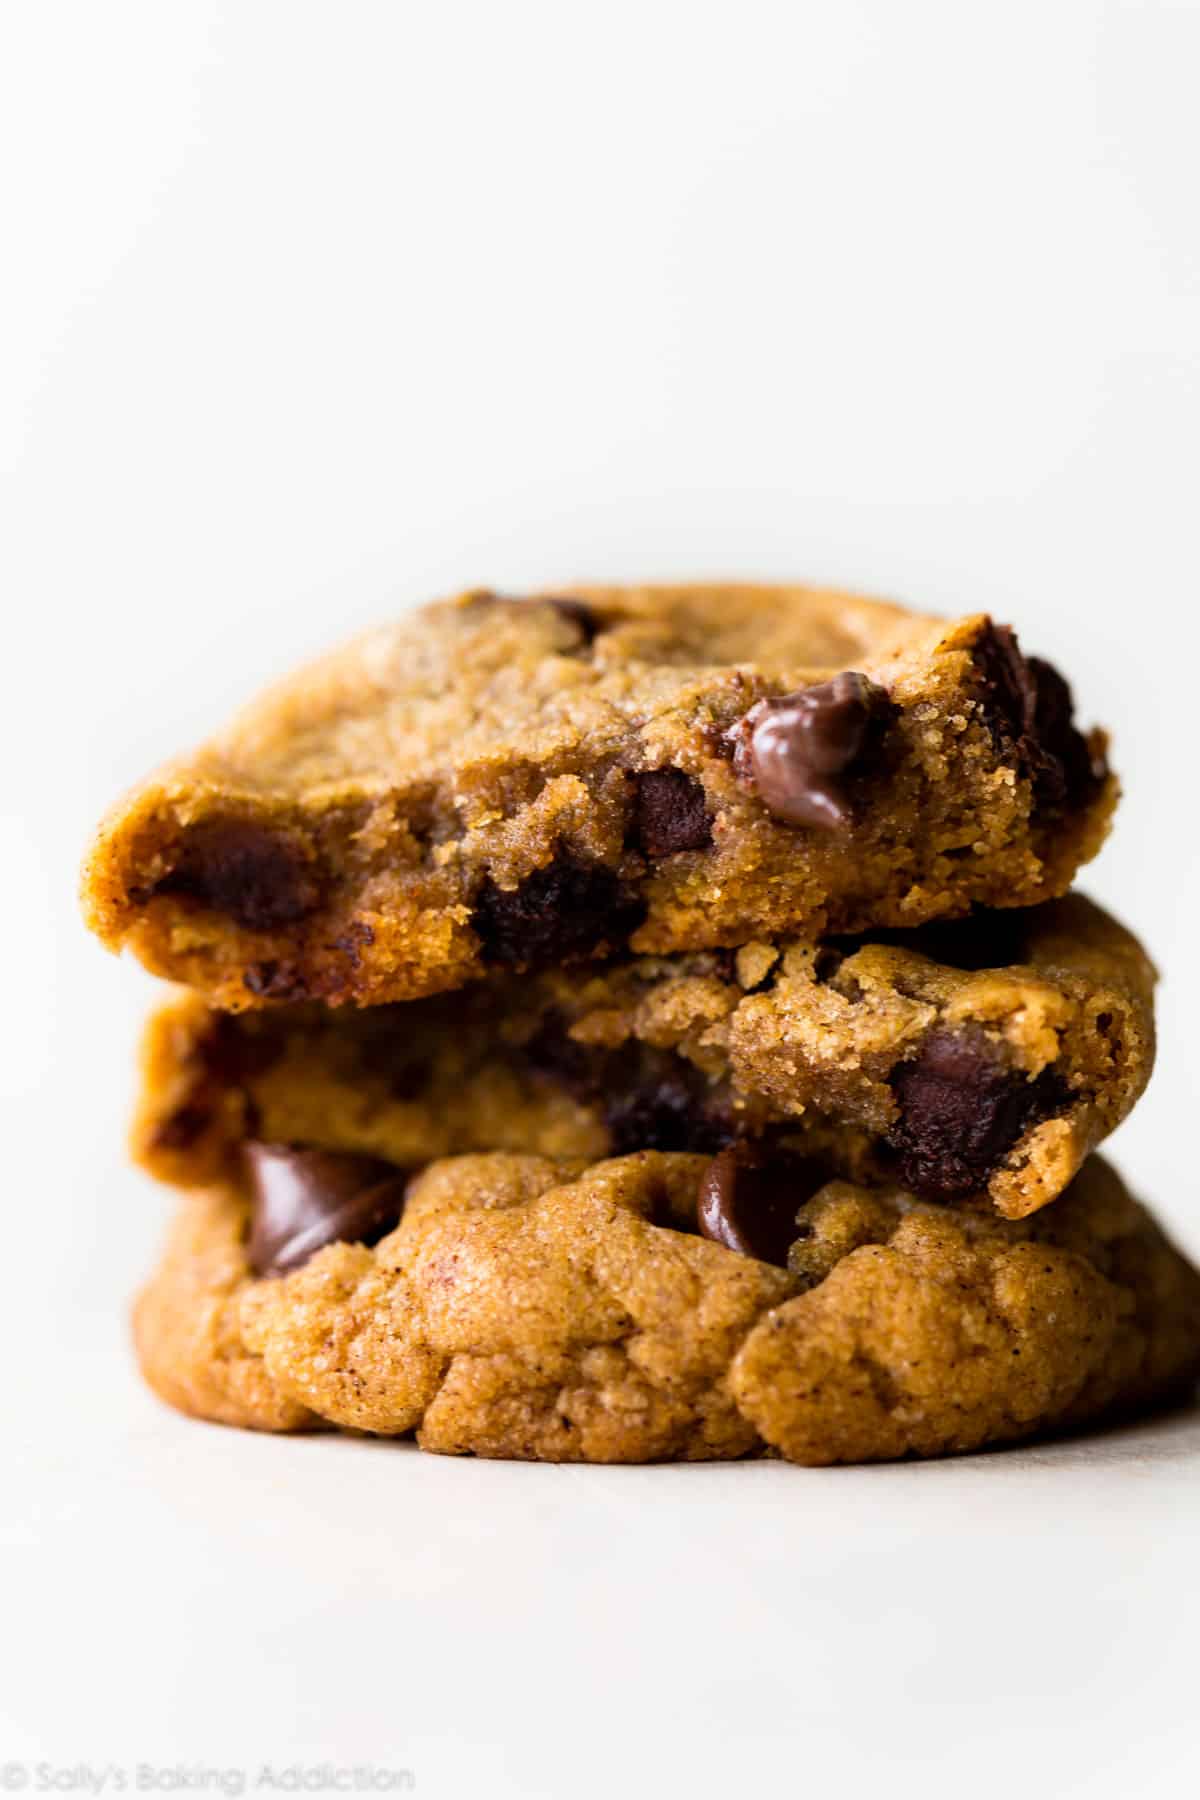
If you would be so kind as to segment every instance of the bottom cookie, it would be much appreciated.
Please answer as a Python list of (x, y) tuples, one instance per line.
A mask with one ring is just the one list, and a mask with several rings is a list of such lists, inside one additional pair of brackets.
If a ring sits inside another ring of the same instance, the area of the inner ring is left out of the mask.
[(1200, 1370), (1200, 1278), (1102, 1160), (1093, 1157), (1059, 1201), (1027, 1221), (1011, 1222), (834, 1180), (815, 1189), (802, 1165), (757, 1166), (729, 1150), (716, 1159), (651, 1151), (587, 1166), (503, 1153), (436, 1162), (406, 1185), (377, 1162), (266, 1149), (246, 1186), (218, 1185), (185, 1198), (160, 1268), (135, 1304), (135, 1342), (145, 1378), (172, 1405), (196, 1416), (269, 1431), (340, 1427), (386, 1435), (411, 1433), (432, 1452), (559, 1461), (631, 1462), (738, 1457), (770, 1451), (811, 1466), (963, 1452), (1149, 1405), (1183, 1391)]

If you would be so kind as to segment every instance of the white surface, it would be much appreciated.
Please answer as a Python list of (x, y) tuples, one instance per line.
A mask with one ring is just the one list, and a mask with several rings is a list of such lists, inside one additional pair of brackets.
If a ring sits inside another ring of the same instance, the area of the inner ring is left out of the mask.
[(737, 572), (839, 581), (948, 609), (989, 606), (1070, 670), (1085, 713), (1111, 722), (1129, 793), (1117, 835), (1086, 883), (1143, 930), (1165, 969), (1161, 1073), (1115, 1153), (1134, 1183), (1200, 1249), (1195, 1160), (1198, 654), (1195, 501), (1200, 414), (1200, 241), (1195, 202), (1200, 7), (1177, 4), (546, 5), (66, 4), (16, 0), (0, 18), (4, 279), (0, 289), (0, 574), (10, 649), (4, 706), (6, 1345), (0, 1758), (214, 1768), (325, 1762), (411, 1768), (424, 1795), (789, 1791), (1180, 1795), (1195, 1786), (1196, 1422), (1185, 1419), (1099, 1440), (918, 1468), (813, 1474), (784, 1469), (575, 1471), (444, 1462), (383, 1445), (264, 1441), (174, 1420), (140, 1392), (123, 1349), (124, 1297), (152, 1258), (168, 1198), (125, 1170), (119, 1143), (134, 1035), (152, 985), (86, 941), (73, 910), (74, 865), (90, 822), (117, 790), (296, 657), (401, 604), (461, 585)]

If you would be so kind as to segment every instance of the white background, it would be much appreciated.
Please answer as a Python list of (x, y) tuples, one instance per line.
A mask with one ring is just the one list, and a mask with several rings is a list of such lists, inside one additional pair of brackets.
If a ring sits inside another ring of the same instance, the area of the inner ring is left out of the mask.
[(810, 578), (893, 594), (941, 611), (991, 609), (1071, 673), (1084, 715), (1110, 723), (1128, 792), (1117, 833), (1085, 884), (1142, 930), (1163, 969), (1161, 1073), (1115, 1152), (1134, 1183), (1198, 1250), (1196, 997), (1200, 370), (1200, 5), (830, 0), (828, 4), (431, 3), (10, 0), (0, 16), (0, 592), (5, 610), (4, 895), (4, 1546), (0, 1758), (196, 1768), (326, 1761), (413, 1769), (421, 1795), (795, 1792), (1177, 1796), (1194, 1790), (1198, 1427), (1187, 1418), (1068, 1445), (895, 1470), (562, 1470), (444, 1461), (385, 1444), (265, 1440), (175, 1420), (139, 1389), (125, 1349), (125, 1297), (148, 1266), (171, 1200), (122, 1164), (133, 1043), (153, 984), (103, 956), (77, 924), (74, 869), (91, 822), (120, 789), (299, 656), (403, 605), (456, 587), (715, 574)]

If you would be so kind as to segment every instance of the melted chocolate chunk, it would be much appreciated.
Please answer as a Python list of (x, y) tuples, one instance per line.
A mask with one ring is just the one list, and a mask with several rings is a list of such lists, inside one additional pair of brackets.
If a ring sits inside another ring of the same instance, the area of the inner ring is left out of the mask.
[(373, 1244), (394, 1227), (403, 1212), (406, 1176), (392, 1164), (370, 1157), (251, 1142), (243, 1148), (252, 1194), (252, 1219), (247, 1258), (258, 1276), (283, 1275), (301, 1266), (318, 1250), (336, 1241)]
[(859, 672), (845, 672), (829, 681), (782, 697), (760, 700), (734, 729), (737, 774), (753, 786), (770, 813), (787, 823), (833, 830), (849, 827), (853, 816), (845, 776), (866, 764), (875, 747), (888, 704), (886, 695)]
[(247, 930), (268, 930), (301, 920), (321, 902), (321, 884), (315, 867), (307, 861), (300, 846), (286, 837), (247, 820), (214, 819), (201, 822), (190, 831), (174, 869), (157, 885), (156, 892), (189, 896), (226, 915)]
[(1025, 1131), (1063, 1108), (1070, 1096), (1066, 1082), (1051, 1068), (1029, 1081), (1021, 1072), (1005, 1068), (981, 1030), (937, 1030), (928, 1035), (916, 1059), (900, 1064), (890, 1079), (901, 1116), (886, 1138), (905, 1186), (930, 1201), (952, 1202), (983, 1191), (992, 1174)]
[(610, 1135), (609, 1154), (620, 1155), (644, 1149), (704, 1152), (717, 1150), (732, 1137), (725, 1091), (711, 1087), (699, 1069), (675, 1053), (635, 1043), (611, 1050), (573, 1040), (562, 1015), (551, 1012), (520, 1052), (531, 1072), (556, 1082), (582, 1104), (600, 1107)]
[(633, 842), (652, 860), (680, 852), (705, 848), (712, 843), (712, 822), (703, 785), (680, 769), (668, 768), (640, 773), (634, 776)]
[(585, 954), (604, 945), (619, 946), (644, 918), (644, 905), (628, 892), (615, 872), (604, 865), (563, 856), (531, 874), (514, 890), (504, 890), (488, 877), (477, 897), (472, 924), (481, 941), (484, 958), (489, 963), (525, 968), (554, 963)]
[(696, 1209), (701, 1234), (726, 1248), (786, 1268), (790, 1245), (802, 1234), (796, 1222), (798, 1212), (825, 1178), (816, 1165), (796, 1156), (770, 1154), (757, 1147), (739, 1143), (722, 1150), (709, 1165), (702, 1178)]
[(989, 624), (974, 647), (973, 659), (983, 687), (985, 716), (994, 743), (1013, 754), (1032, 782), (1036, 804), (1049, 812), (1081, 806), (1093, 797), (1105, 776), (1104, 767), (1095, 766), (1086, 740), (1074, 724), (1074, 708), (1070, 686), (1052, 665), (1037, 657), (1024, 657), (1012, 628)]
[(555, 1082), (582, 1104), (600, 1109), (610, 1136), (609, 1154), (622, 1155), (645, 1149), (714, 1153), (734, 1136), (727, 1088), (712, 1086), (698, 1067), (674, 1052), (630, 1041), (617, 1049), (587, 1044), (570, 1037), (567, 1021), (557, 1012), (548, 1014), (535, 1034), (522, 1048), (521, 1055), (531, 1072)]

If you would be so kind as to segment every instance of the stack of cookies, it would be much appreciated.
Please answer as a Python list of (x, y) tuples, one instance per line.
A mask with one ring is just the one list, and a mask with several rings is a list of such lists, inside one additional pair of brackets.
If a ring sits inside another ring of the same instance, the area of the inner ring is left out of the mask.
[(599, 588), (520, 601), (477, 591), (369, 634), (274, 688), (218, 737), (137, 788), (101, 826), (85, 871), (85, 908), (97, 934), (179, 985), (148, 1025), (134, 1146), (140, 1163), (183, 1193), (163, 1262), (135, 1307), (136, 1350), (148, 1382), (184, 1412), (248, 1428), (410, 1434), (432, 1451), (554, 1460), (629, 1461), (777, 1454), (808, 1465), (947, 1453), (1144, 1408), (1187, 1391), (1200, 1367), (1200, 1279), (1093, 1150), (1137, 1102), (1153, 1066), (1153, 968), (1134, 936), (1069, 886), (1106, 835), (1117, 795), (1101, 732), (1081, 733), (1065, 680), (984, 615), (948, 622), (859, 598), (796, 587)]

